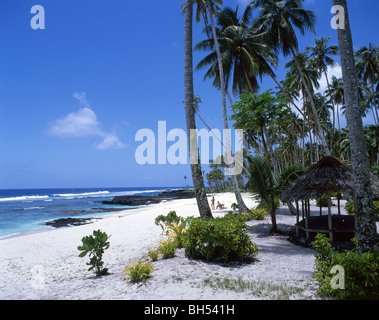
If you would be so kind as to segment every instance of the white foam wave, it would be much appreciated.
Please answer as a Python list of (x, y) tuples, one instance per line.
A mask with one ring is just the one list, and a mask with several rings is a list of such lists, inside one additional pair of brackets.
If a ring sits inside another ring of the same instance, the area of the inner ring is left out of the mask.
[(54, 197), (70, 197), (72, 199), (74, 197), (80, 197), (95, 196), (99, 195), (108, 194), (111, 192), (107, 191), (97, 191), (99, 192), (94, 192), (80, 193), (74, 194), (76, 193), (57, 194), (53, 194)]
[(16, 197), (4, 198), (0, 198), (1, 203), (2, 202), (9, 201), (15, 201), (32, 200), (37, 200), (46, 199), (50, 197), (46, 195), (43, 196), (24, 196)]

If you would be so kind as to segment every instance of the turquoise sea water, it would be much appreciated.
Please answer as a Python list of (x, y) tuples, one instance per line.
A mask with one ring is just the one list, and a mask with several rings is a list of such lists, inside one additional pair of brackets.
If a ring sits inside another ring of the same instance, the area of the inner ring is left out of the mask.
[[(25, 233), (51, 229), (51, 226), (46, 226), (44, 222), (62, 218), (79, 218), (100, 217), (112, 213), (112, 209), (128, 208), (124, 206), (112, 205), (105, 205), (100, 202), (107, 200), (111, 200), (114, 196), (129, 195), (155, 195), (165, 190), (171, 190), (177, 188), (156, 188), (90, 188), (58, 189), (28, 189), (6, 190), (0, 190), (0, 240), (12, 236), (16, 236)], [(103, 209), (111, 210), (104, 213)]]

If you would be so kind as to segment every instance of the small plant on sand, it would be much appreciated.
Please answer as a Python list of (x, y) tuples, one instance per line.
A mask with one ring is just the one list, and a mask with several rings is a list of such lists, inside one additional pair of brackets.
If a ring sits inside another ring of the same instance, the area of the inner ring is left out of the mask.
[(184, 244), (183, 242), (183, 238), (185, 233), (187, 229), (187, 222), (183, 219), (180, 223), (175, 222), (169, 223), (165, 223), (164, 227), (166, 230), (166, 236), (168, 236), (174, 243), (177, 248), (182, 248)]
[(94, 230), (93, 235), (82, 237), (82, 245), (78, 246), (78, 250), (83, 251), (79, 255), (79, 257), (83, 257), (89, 254), (90, 262), (86, 264), (91, 266), (88, 271), (95, 269), (96, 274), (98, 277), (104, 275), (108, 273), (108, 269), (103, 267), (104, 262), (101, 260), (105, 250), (109, 248), (110, 243), (108, 241), (110, 237), (106, 233), (99, 230)]
[(169, 239), (170, 240), (161, 240), (158, 248), (159, 252), (163, 255), (163, 259), (166, 259), (174, 257), (176, 248), (175, 242), (173, 240)]
[(151, 277), (151, 273), (155, 270), (154, 269), (150, 262), (144, 262), (141, 260), (137, 260), (134, 265), (131, 263), (128, 264), (123, 271), (124, 275), (123, 278), (127, 278), (125, 282), (138, 282), (143, 281)]
[(158, 260), (159, 250), (157, 249), (153, 249), (149, 248), (148, 251), (147, 255), (152, 261), (156, 261)]

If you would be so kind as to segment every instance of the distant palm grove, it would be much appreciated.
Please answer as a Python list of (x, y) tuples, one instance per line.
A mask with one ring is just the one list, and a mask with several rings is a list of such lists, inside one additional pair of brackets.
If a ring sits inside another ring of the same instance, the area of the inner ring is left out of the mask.
[[(204, 73), (204, 80), (210, 80), (213, 86), (220, 91), (222, 102), (220, 109), (223, 115), (225, 129), (229, 120), (233, 120), (234, 128), (244, 129), (245, 167), (245, 179), (224, 176), (219, 165), (211, 165), (211, 170), (206, 176), (210, 185), (219, 188), (228, 180), (233, 187), (240, 211), (246, 211), (240, 199), (240, 187), (256, 188), (257, 181), (252, 181), (257, 165), (266, 166), (271, 176), (265, 180), (266, 187), (272, 191), (279, 185), (283, 176), (298, 169), (305, 170), (325, 156), (336, 156), (352, 166), (355, 176), (357, 199), (366, 205), (357, 205), (367, 217), (373, 216), (372, 196), (367, 176), (369, 171), (379, 175), (379, 47), (371, 42), (351, 55), (348, 49), (352, 43), (346, 0), (330, 0), (330, 5), (342, 5), (346, 10), (347, 23), (346, 30), (330, 30), (339, 34), (339, 43), (331, 43), (330, 38), (317, 36), (314, 29), (316, 18), (315, 14), (303, 7), (303, 0), (254, 0), (243, 9), (223, 7), (223, 0), (187, 0), (181, 8), (186, 16), (185, 37), (185, 59), (186, 117), (188, 130), (195, 127), (195, 115), (203, 111), (195, 109), (196, 101), (193, 85), (193, 70)], [(204, 185), (201, 164), (192, 166), (192, 177), (201, 215), (211, 217), (206, 202), (201, 203), (204, 192)], [(192, 19), (204, 25), (204, 40), (196, 44), (192, 43)], [(328, 69), (336, 65), (336, 58), (340, 56), (343, 78), (328, 77)], [(280, 56), (287, 58), (285, 79), (277, 79), (276, 72)], [(314, 45), (303, 48), (299, 48), (297, 34), (314, 37)], [(260, 90), (261, 83), (267, 77), (275, 82), (275, 87), (267, 91)], [(204, 53), (202, 60), (193, 67), (192, 49)], [(363, 126), (362, 117), (372, 117), (372, 124)], [(327, 84), (325, 92), (318, 91), (321, 81)], [(368, 194), (364, 201), (359, 192)], [(354, 70), (353, 75), (347, 70)]]

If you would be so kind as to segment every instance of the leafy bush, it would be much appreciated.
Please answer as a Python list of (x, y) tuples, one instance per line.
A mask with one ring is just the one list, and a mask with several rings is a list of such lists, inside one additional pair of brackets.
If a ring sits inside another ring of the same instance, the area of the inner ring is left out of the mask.
[(250, 214), (248, 212), (237, 214), (233, 214), (233, 212), (230, 212), (226, 215), (223, 217), (227, 218), (231, 215), (233, 216), (237, 216), (242, 220), (245, 222), (252, 220), (263, 220), (265, 215), (267, 214), (267, 211), (264, 209), (252, 209)]
[(252, 219), (255, 220), (264, 220), (264, 217), (267, 213), (267, 211), (260, 209), (262, 210), (251, 210), (252, 214)]
[[(315, 241), (312, 244), (316, 251), (315, 258), (315, 270), (313, 277), (319, 283), (319, 289), (316, 294), (323, 295), (333, 296), (338, 299), (379, 299), (379, 252), (366, 252), (359, 255), (357, 249), (347, 250), (341, 253), (336, 252), (325, 235), (318, 234)], [(333, 289), (331, 283), (333, 276), (331, 272), (332, 267), (338, 265), (343, 266), (345, 274), (345, 289)], [(354, 241), (357, 244), (356, 238)]]
[(163, 229), (163, 225), (166, 223), (179, 223), (184, 219), (181, 217), (177, 216), (176, 211), (170, 211), (166, 216), (162, 215), (158, 215), (160, 216), (156, 217), (155, 222), (156, 225), (161, 225)]
[(187, 255), (197, 258), (203, 259), (208, 261), (220, 259), (225, 262), (228, 261), (239, 261), (250, 260), (257, 254), (258, 250), (257, 246), (253, 244), (247, 232), (247, 226), (245, 225), (246, 217), (236, 214), (229, 214), (224, 217), (211, 220), (207, 220), (199, 218), (193, 219), (189, 227), (184, 235), (184, 245)]
[(238, 208), (238, 204), (234, 203), (231, 205), (232, 210), (237, 210)]
[(154, 269), (152, 265), (148, 262), (144, 262), (141, 260), (137, 260), (135, 264), (129, 263), (129, 265), (124, 267), (126, 268), (122, 271), (126, 274), (122, 277), (124, 278), (128, 277), (128, 279), (126, 279), (126, 282), (139, 282), (144, 280), (150, 277), (152, 272)]
[(87, 236), (82, 238), (82, 246), (78, 246), (78, 250), (83, 251), (79, 255), (79, 257), (84, 257), (89, 252), (90, 262), (86, 264), (92, 266), (87, 270), (90, 271), (96, 267), (96, 275), (100, 276), (108, 273), (108, 269), (103, 267), (104, 262), (102, 261), (102, 257), (104, 253), (104, 250), (108, 249), (110, 244), (107, 240), (111, 237), (105, 233), (100, 230), (96, 230), (98, 231), (93, 231), (93, 235)]
[(346, 211), (349, 215), (353, 215), (354, 213), (354, 203), (350, 202), (347, 202), (345, 206), (345, 209)]
[(176, 248), (175, 242), (173, 240), (169, 239), (170, 240), (161, 240), (159, 245), (158, 250), (163, 256), (163, 259), (166, 259), (174, 257)]
[[(355, 211), (354, 207), (354, 203), (350, 202), (347, 202), (345, 206), (345, 210), (346, 210), (348, 214), (353, 215)], [(379, 201), (374, 201), (374, 205), (375, 215), (376, 221), (379, 221)]]
[(320, 206), (323, 207), (328, 207), (328, 199), (327, 194), (326, 196), (325, 194), (321, 196), (321, 199), (318, 199), (316, 200), (316, 204), (319, 208)]

